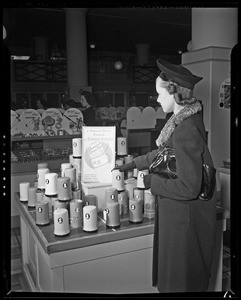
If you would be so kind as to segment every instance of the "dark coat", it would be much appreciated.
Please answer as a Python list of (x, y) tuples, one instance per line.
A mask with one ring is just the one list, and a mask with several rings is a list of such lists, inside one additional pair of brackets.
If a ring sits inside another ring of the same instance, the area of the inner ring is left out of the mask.
[(83, 117), (83, 121), (86, 126), (96, 126), (96, 124), (95, 111), (93, 107), (92, 106), (86, 109), (87, 110), (82, 111)]
[[(165, 179), (161, 178), (157, 175), (153, 175), (151, 181), (151, 190), (152, 194), (157, 195), (154, 233), (153, 256), (153, 286), (157, 286), (159, 292), (200, 292), (207, 291), (209, 282), (215, 240), (216, 224), (216, 192), (211, 200), (207, 201), (198, 200), (202, 179), (202, 165), (203, 161), (213, 167), (213, 162), (205, 140), (205, 130), (201, 114), (197, 113), (184, 120), (181, 124), (176, 127), (167, 145), (173, 147), (175, 152), (178, 179)], [(151, 163), (157, 151), (157, 149), (147, 154), (137, 157), (135, 160), (136, 165), (139, 170), (147, 169)]]

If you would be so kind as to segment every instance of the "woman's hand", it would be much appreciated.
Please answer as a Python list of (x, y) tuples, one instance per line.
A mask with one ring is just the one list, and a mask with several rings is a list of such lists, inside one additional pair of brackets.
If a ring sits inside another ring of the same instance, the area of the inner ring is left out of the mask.
[(123, 172), (134, 169), (136, 166), (134, 161), (131, 162), (120, 166), (117, 166), (113, 169), (111, 170), (115, 170), (118, 169), (122, 172)]

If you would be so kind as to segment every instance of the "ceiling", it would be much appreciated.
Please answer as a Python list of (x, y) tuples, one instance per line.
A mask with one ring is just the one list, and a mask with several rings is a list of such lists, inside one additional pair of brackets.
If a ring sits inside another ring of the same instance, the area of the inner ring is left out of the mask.
[[(132, 8), (89, 8), (86, 15), (88, 43), (95, 43), (95, 50), (104, 51), (111, 51), (135, 53), (136, 49), (135, 45), (140, 43), (149, 44), (151, 53), (164, 54), (176, 54), (180, 51), (187, 52), (187, 45), (191, 38), (191, 8), (136, 8)], [(58, 44), (60, 48), (65, 48), (65, 13), (64, 8), (3, 8), (3, 23), (7, 31), (7, 37), (5, 42), (9, 47), (21, 46), (26, 47), (32, 45), (34, 36), (47, 36), (51, 44)]]

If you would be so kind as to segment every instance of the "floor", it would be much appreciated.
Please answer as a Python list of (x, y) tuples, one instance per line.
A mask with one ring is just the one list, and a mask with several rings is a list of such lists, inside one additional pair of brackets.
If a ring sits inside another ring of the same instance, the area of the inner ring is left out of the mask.
[[(22, 263), (21, 256), (21, 236), (19, 227), (11, 228), (11, 281), (12, 291), (22, 292), (21, 291), (27, 292), (31, 291), (29, 286), (21, 270)], [(230, 289), (231, 270), (230, 265), (230, 249), (229, 245), (230, 245), (229, 241), (230, 241), (228, 232), (226, 232), (224, 236), (223, 260), (223, 291), (229, 291)]]

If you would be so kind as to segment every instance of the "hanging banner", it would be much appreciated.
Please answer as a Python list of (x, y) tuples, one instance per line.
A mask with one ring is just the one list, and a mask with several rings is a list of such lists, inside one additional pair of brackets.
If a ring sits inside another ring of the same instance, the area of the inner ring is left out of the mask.
[(112, 175), (111, 171), (115, 166), (115, 154), (116, 126), (103, 126), (99, 127), (91, 126), (83, 126), (82, 129), (82, 182), (86, 183), (91, 182), (103, 182), (108, 183), (112, 182)]

